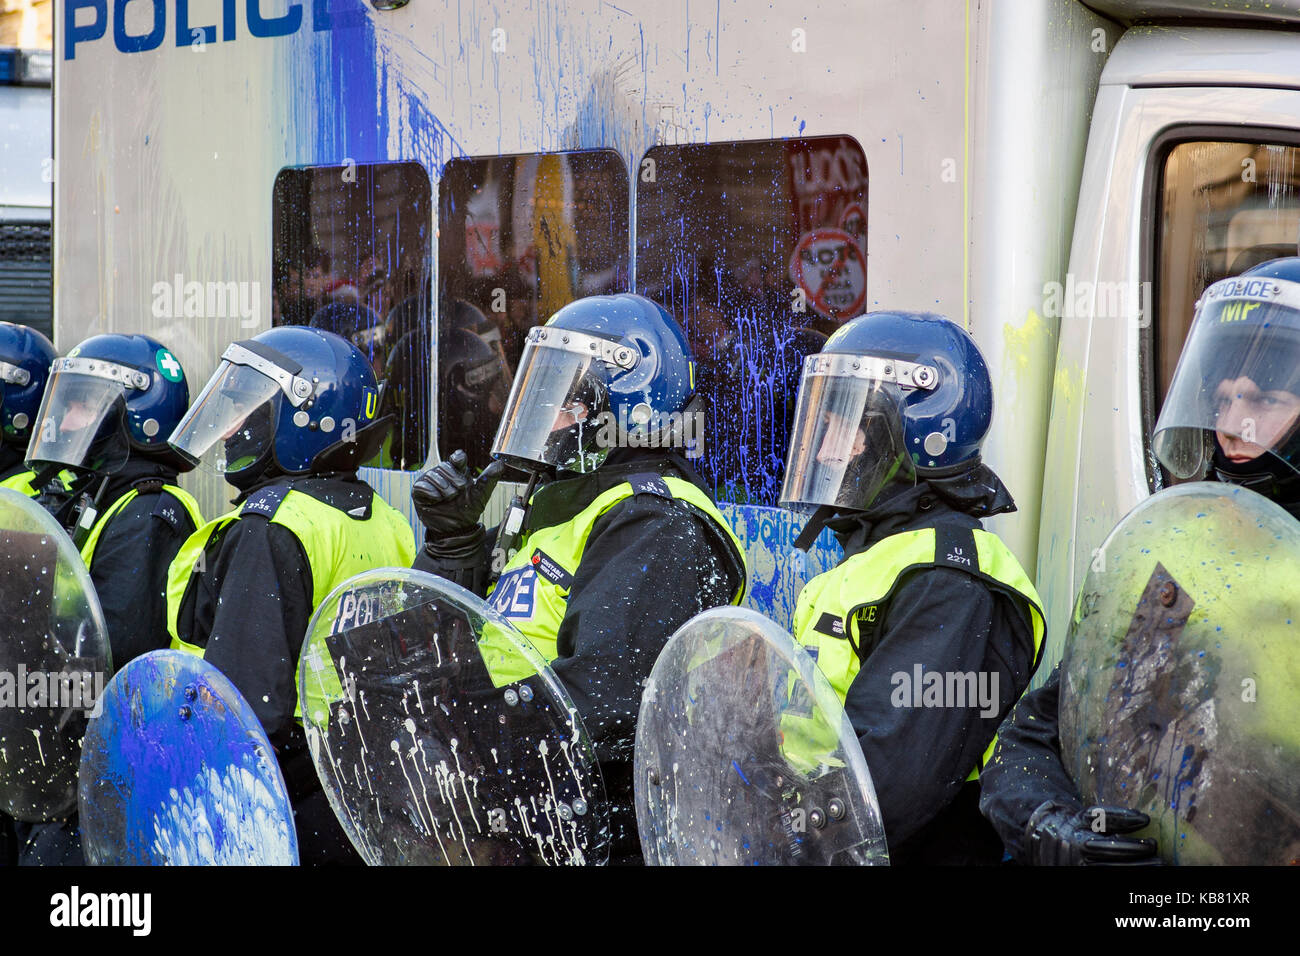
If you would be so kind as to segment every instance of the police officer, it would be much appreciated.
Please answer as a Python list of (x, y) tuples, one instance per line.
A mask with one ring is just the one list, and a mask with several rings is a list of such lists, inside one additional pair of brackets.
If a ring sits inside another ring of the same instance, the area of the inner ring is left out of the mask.
[(372, 458), (383, 442), (392, 420), (378, 417), (378, 390), (370, 364), (356, 347), (334, 333), (286, 325), (230, 345), (196, 404), (171, 434), (170, 443), (181, 455), (224, 476), (237, 490), (236, 509), (197, 530), (172, 563), (168, 586), (167, 629), (173, 646), (201, 654), (232, 681), (252, 707), (276, 749), (295, 810), (301, 860), (308, 863), (357, 859), (324, 799), (298, 719), (296, 667), (310, 617), (325, 595), (349, 577), (380, 566), (409, 566), (416, 552), (408, 521), (357, 476), (358, 466)]
[(90, 338), (53, 363), (50, 379), (28, 448), (27, 463), (39, 472), (62, 469), (77, 477), (68, 485), (58, 482), (46, 487), (39, 499), (66, 525), (89, 571), (105, 615), (115, 666), (120, 667), (140, 654), (165, 645), (165, 589), (167, 569), (183, 542), (203, 521), (195, 499), (177, 485), (178, 475), (193, 467), (168, 447), (166, 437), (188, 408), (188, 387), (182, 366), (167, 348), (145, 335), (104, 334)]
[[(846, 555), (837, 567), (810, 580), (798, 597), (793, 629), (842, 701), (871, 771), (893, 864), (997, 862), (999, 841), (978, 812), (978, 769), (1002, 718), (1027, 685), (1040, 653), (1044, 627), (1039, 598), (1016, 558), (996, 536), (982, 529), (981, 518), (1015, 510), (1012, 497), (979, 456), (992, 414), (991, 382), (984, 360), (971, 338), (949, 320), (929, 313), (879, 312), (851, 319), (805, 360), (781, 502), (812, 515), (795, 545), (806, 549), (825, 525), (833, 530)], [(935, 693), (935, 685), (969, 688), (960, 701)]]
[[(165, 593), (168, 567), (185, 540), (203, 521), (196, 501), (176, 484), (179, 473), (192, 467), (167, 447), (166, 436), (188, 409), (188, 388), (182, 367), (169, 350), (151, 338), (140, 335), (103, 334), (90, 338), (53, 363), (43, 402), (31, 429), (27, 463), (41, 475), (62, 471), (65, 477), (46, 484), (37, 500), (61, 520), (79, 548), (103, 610), (115, 668), (143, 653), (165, 646)], [(23, 862), (81, 864), (82, 856), (74, 819), (65, 823), (31, 826), (23, 852)]]
[[(36, 474), (25, 466), (25, 451), (29, 441), (32, 423), (39, 408), (51, 364), (57, 356), (53, 346), (43, 334), (28, 327), (0, 321), (0, 486), (31, 497), (37, 493), (30, 483)], [(17, 861), (18, 843), (12, 819), (0, 812), (0, 865), (11, 865)]]
[[(633, 733), (643, 684), (664, 644), (679, 626), (706, 608), (740, 602), (747, 582), (743, 551), (682, 450), (681, 415), (695, 412), (693, 359), (683, 331), (665, 310), (644, 297), (628, 294), (582, 298), (558, 310), (545, 325), (530, 330), (492, 451), (497, 460), (474, 479), (462, 451), (417, 478), (412, 497), (426, 531), (425, 546), (415, 565), (484, 594), (545, 656), (573, 700), (593, 740), (613, 807), (614, 861), (639, 861), (631, 777)], [(511, 508), (497, 549), (478, 519), (506, 464), (532, 475), (526, 507)]]
[[(1214, 480), (1249, 487), (1300, 519), (1300, 257), (1268, 261), (1211, 286), (1204, 292), (1155, 428), (1153, 449), (1161, 463), (1177, 478)], [(1129, 807), (1086, 806), (1062, 760), (1059, 734), (1060, 666), (1042, 687), (1021, 699), (1000, 731), (997, 750), (982, 776), (981, 810), (994, 825), (1011, 857), (1020, 863), (1043, 865), (1131, 864), (1155, 861), (1157, 840), (1131, 836), (1149, 824), (1149, 816)]]
[(55, 349), (48, 339), (37, 330), (7, 322), (0, 322), (0, 486), (33, 497), (38, 493), (30, 484), (35, 475), (25, 464), (25, 454), (49, 374), (49, 370), (56, 357)]

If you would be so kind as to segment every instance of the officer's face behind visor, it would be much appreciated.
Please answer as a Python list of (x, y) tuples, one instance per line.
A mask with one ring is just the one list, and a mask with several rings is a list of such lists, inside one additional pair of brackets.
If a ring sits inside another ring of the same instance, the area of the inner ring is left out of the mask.
[(902, 408), (906, 387), (898, 381), (900, 365), (905, 377), (913, 366), (878, 358), (824, 353), (806, 358), (799, 391), (781, 501), (782, 505), (793, 510), (810, 511), (823, 505), (848, 510), (865, 510), (890, 480), (915, 481), (903, 441)]
[(129, 452), (125, 441), (112, 441), (121, 428), (127, 390), (148, 388), (149, 376), (135, 369), (100, 360), (71, 357), (56, 360), (32, 433), (26, 460), (36, 466), (50, 464), (106, 473), (120, 470)]
[(1300, 473), (1300, 310), (1300, 285), (1275, 279), (1247, 277), (1216, 282), (1203, 294), (1155, 430), (1153, 445), (1158, 458), (1178, 479), (1201, 478), (1208, 472), (1213, 454), (1212, 435), (1230, 463), (1245, 464), (1268, 453)]
[(600, 354), (619, 347), (605, 339), (554, 329), (532, 330), (546, 332), (545, 338), (530, 334), (492, 447), (492, 454), (522, 469), (534, 469), (539, 465), (577, 472), (593, 471), (607, 456), (609, 449), (598, 447), (604, 413), (608, 408), (608, 366)]
[[(169, 439), (169, 444), (187, 459), (211, 472), (225, 476), (237, 475), (258, 462), (274, 441), (277, 393), (292, 394), (293, 383), (303, 382), (295, 377), (299, 368), (287, 360), (278, 363), (274, 358), (248, 348), (259, 344), (244, 342), (228, 348), (218, 369)], [(310, 391), (309, 385), (302, 383), (298, 389)]]

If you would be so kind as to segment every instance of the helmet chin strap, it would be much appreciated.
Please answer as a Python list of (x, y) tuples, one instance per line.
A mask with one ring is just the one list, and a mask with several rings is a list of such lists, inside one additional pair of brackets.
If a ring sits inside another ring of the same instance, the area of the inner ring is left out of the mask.
[(794, 548), (801, 551), (808, 552), (813, 543), (829, 521), (835, 517), (840, 509), (834, 505), (821, 505), (812, 515), (793, 543)]

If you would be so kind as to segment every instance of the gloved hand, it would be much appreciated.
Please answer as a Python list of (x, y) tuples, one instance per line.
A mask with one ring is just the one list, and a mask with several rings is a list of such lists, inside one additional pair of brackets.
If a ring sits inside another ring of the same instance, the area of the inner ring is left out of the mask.
[(473, 532), (478, 525), (483, 509), (505, 468), (502, 462), (492, 461), (476, 479), (470, 475), (465, 451), (457, 450), (446, 460), (422, 474), (415, 480), (412, 490), (412, 499), (418, 517), (427, 530), (427, 538), (432, 541), (463, 536)]
[(1036, 809), (1026, 827), (1026, 849), (1032, 865), (1160, 865), (1156, 840), (1125, 836), (1150, 824), (1149, 816), (1137, 810), (1115, 806), (1093, 806), (1080, 810), (1047, 800)]

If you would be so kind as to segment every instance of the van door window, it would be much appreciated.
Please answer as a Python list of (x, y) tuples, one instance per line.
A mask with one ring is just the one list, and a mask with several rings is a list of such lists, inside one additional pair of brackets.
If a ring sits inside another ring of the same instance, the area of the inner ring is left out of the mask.
[(656, 147), (647, 152), (637, 172), (637, 290), (662, 304), (683, 321), (700, 369), (696, 386), (710, 406), (702, 454), (695, 464), (721, 501), (777, 505), (803, 357), (816, 351), (841, 323), (866, 311), (867, 200), (868, 170), (862, 147), (848, 135), (817, 138)]
[(1155, 389), (1152, 412), (1157, 414), (1166, 394), (1193, 317), (1194, 305), (1207, 285), (1274, 258), (1296, 255), (1300, 231), (1300, 147), (1280, 142), (1250, 142), (1199, 139), (1172, 144), (1164, 157), (1157, 200), (1160, 204), (1155, 253), (1156, 319), (1151, 346)]
[(337, 333), (353, 342), (369, 358), (381, 388), (381, 414), (395, 416), (394, 428), (373, 466), (409, 470), (423, 466), (431, 433), (428, 336), (412, 333), (426, 323), (431, 270), (431, 184), (425, 168), (415, 162), (357, 164), (350, 161), (342, 165), (284, 169), (277, 175), (273, 191), (273, 325), (306, 325)]
[(585, 296), (629, 291), (629, 180), (625, 161), (613, 149), (562, 153), (454, 159), (446, 165), (439, 186), (438, 385), (438, 443), (443, 458), (462, 448), (473, 466), (481, 469), (489, 460), (489, 452), (529, 328), (543, 323), (565, 304)]

